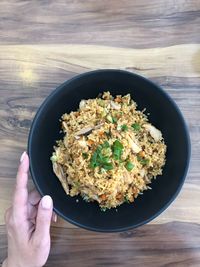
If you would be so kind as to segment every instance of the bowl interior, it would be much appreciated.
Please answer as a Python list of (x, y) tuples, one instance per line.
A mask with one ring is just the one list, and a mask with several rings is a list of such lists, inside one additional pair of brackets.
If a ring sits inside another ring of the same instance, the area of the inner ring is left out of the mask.
[[(189, 139), (183, 118), (176, 106), (166, 93), (157, 86), (148, 80), (140, 76), (125, 71), (109, 70), (104, 70), (86, 73), (78, 76), (63, 84), (47, 98), (38, 111), (34, 120), (30, 131), (28, 149), (30, 160), (30, 166), (32, 177), (41, 195), (48, 194), (52, 196), (54, 203), (54, 208), (57, 213), (67, 220), (77, 225), (91, 230), (104, 231), (120, 231), (135, 227), (147, 222), (157, 216), (168, 206), (178, 193), (183, 183), (187, 171), (189, 159), (190, 151)], [(77, 109), (79, 102), (83, 99), (94, 98), (103, 91), (110, 91), (113, 95), (130, 93), (132, 97), (137, 103), (140, 110), (146, 108), (146, 112), (150, 113), (149, 119), (156, 127), (162, 131), (167, 147), (167, 160), (163, 171), (163, 175), (158, 177), (151, 185), (152, 189), (147, 191), (136, 199), (134, 203), (130, 204), (124, 204), (117, 208), (102, 212), (96, 203), (87, 203), (79, 197), (70, 197), (66, 195), (60, 183), (52, 171), (52, 167), (50, 159), (55, 141), (61, 138), (59, 120), (62, 114)]]

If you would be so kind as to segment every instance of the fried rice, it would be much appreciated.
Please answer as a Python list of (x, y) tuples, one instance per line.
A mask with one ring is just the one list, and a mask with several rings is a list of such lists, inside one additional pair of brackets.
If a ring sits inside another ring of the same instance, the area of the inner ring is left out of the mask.
[(104, 92), (102, 96), (94, 99), (82, 100), (79, 105), (79, 109), (63, 115), (61, 119), (62, 129), (64, 135), (63, 139), (58, 141), (54, 149), (51, 159), (54, 172), (60, 181), (67, 195), (74, 196), (81, 195), (85, 201), (97, 201), (102, 210), (114, 208), (125, 202), (131, 202), (146, 190), (151, 189), (150, 184), (153, 179), (162, 174), (162, 169), (165, 163), (166, 147), (161, 132), (148, 121), (148, 117), (141, 111), (137, 110), (137, 104), (131, 99), (130, 94), (124, 96), (118, 95), (114, 97), (108, 92)]

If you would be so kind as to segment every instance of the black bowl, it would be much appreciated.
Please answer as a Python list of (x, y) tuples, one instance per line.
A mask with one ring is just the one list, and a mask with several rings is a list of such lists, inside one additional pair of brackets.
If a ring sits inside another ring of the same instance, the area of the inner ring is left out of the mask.
[[(129, 72), (118, 70), (98, 70), (79, 75), (64, 83), (51, 93), (43, 103), (39, 109), (33, 121), (29, 136), (28, 147), (28, 151), (30, 158), (30, 169), (33, 180), (39, 192), (43, 195), (47, 194), (51, 195), (53, 199), (55, 212), (66, 220), (78, 226), (91, 230), (106, 232), (122, 231), (137, 227), (146, 223), (153, 219), (166, 209), (175, 198), (179, 192), (184, 182), (188, 168), (190, 155), (190, 142), (188, 132), (183, 118), (177, 106), (171, 98), (159, 87), (147, 79), (135, 74)], [(151, 185), (153, 190), (147, 190), (143, 195), (138, 197), (134, 203), (130, 204), (124, 204), (117, 208), (102, 212), (96, 203), (87, 203), (78, 196), (79, 202), (76, 201), (77, 197), (70, 197), (66, 195), (60, 183), (52, 171), (52, 165), (50, 159), (55, 141), (61, 138), (59, 119), (63, 113), (69, 112), (78, 108), (79, 103), (81, 99), (96, 98), (99, 93), (109, 90), (112, 95), (120, 94), (124, 95), (130, 93), (132, 97), (137, 103), (140, 110), (146, 108), (150, 122), (162, 131), (167, 147), (167, 156), (166, 164), (163, 171), (163, 175), (158, 177)]]

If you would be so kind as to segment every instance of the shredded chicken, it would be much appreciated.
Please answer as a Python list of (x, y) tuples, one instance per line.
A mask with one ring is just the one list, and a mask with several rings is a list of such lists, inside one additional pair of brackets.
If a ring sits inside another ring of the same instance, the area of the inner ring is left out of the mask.
[(147, 131), (149, 131), (150, 134), (156, 142), (160, 141), (162, 139), (162, 135), (161, 131), (157, 129), (157, 128), (150, 124), (145, 124), (144, 126)]
[(120, 110), (121, 109), (121, 105), (111, 100), (110, 102), (111, 106), (113, 109)]
[[(88, 134), (92, 132), (92, 130), (97, 129), (99, 129), (103, 124), (102, 122), (101, 124), (94, 126), (88, 126), (83, 128), (77, 132), (75, 133), (75, 137), (82, 135)], [(78, 139), (80, 138), (75, 138)]]
[(65, 175), (62, 167), (59, 163), (55, 162), (53, 162), (53, 170), (56, 175), (60, 181), (66, 193), (69, 194), (69, 187), (67, 181), (66, 175)]
[(63, 120), (62, 125), (64, 129), (65, 133), (67, 133), (68, 128), (66, 122), (64, 121)]
[(83, 139), (82, 139), (78, 141), (80, 146), (84, 148), (88, 147), (87, 146), (87, 142)]
[(141, 177), (143, 178), (146, 174), (146, 170), (145, 169), (141, 169), (140, 172)]
[(83, 109), (83, 106), (84, 108), (86, 104), (86, 100), (81, 100), (79, 104), (79, 108), (82, 109)]
[(127, 136), (127, 138), (129, 142), (129, 144), (134, 154), (135, 152), (136, 154), (140, 152), (142, 150), (141, 147), (136, 144), (131, 138), (132, 137)]
[(88, 126), (83, 128), (74, 134), (76, 135), (74, 136), (80, 136), (81, 135), (88, 134), (94, 129), (94, 125), (92, 128), (92, 126)]

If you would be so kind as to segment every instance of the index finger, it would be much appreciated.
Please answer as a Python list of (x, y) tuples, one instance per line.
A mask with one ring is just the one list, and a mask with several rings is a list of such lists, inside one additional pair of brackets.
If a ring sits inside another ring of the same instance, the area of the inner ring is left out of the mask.
[(13, 198), (13, 210), (14, 214), (16, 217), (20, 216), (20, 217), (25, 214), (26, 214), (27, 210), (28, 192), (27, 188), (28, 176), (29, 164), (29, 160), (28, 156), (26, 152), (24, 152), (21, 157), (19, 166), (16, 178), (16, 185)]

